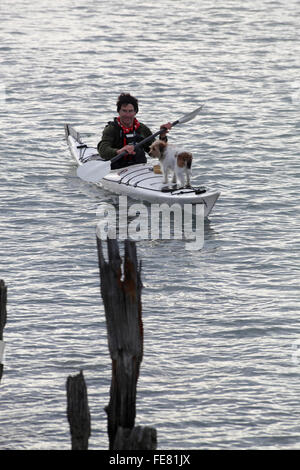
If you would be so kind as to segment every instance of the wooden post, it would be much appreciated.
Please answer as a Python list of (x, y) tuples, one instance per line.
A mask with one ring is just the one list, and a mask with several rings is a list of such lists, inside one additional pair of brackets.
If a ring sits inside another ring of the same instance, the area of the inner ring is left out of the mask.
[(88, 440), (90, 436), (91, 429), (90, 428), (90, 414), (88, 405), (87, 390), (82, 370), (78, 375), (68, 377), (66, 385), (67, 393), (67, 415), (70, 426), (72, 450), (88, 450)]
[(130, 430), (119, 427), (117, 433), (114, 444), (114, 449), (121, 450), (155, 450), (157, 445), (157, 438), (156, 429), (149, 427), (145, 427), (137, 426)]
[(4, 327), (6, 323), (7, 315), (6, 305), (7, 301), (7, 288), (3, 280), (0, 280), (0, 382), (2, 377), (3, 372), (2, 355), (4, 349), (3, 334)]
[(107, 239), (108, 253), (108, 262), (105, 261), (102, 251), (101, 240), (97, 238), (98, 255), (100, 272), (101, 292), (104, 304), (108, 337), (108, 345), (112, 362), (112, 377), (110, 391), (110, 400), (108, 405), (105, 409), (108, 417), (109, 450), (122, 449), (126, 450), (130, 445), (130, 449), (156, 449), (156, 430), (151, 428), (134, 428), (136, 413), (136, 388), (139, 375), (140, 366), (143, 356), (143, 334), (141, 296), (142, 285), (141, 278), (141, 267), (137, 260), (136, 247), (134, 242), (126, 240), (123, 273), (122, 270), (121, 261), (117, 240)]

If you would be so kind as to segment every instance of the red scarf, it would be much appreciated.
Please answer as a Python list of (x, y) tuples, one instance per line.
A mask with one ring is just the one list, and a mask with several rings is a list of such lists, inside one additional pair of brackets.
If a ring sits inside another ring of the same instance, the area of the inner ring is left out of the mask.
[(126, 144), (126, 135), (135, 131), (140, 127), (140, 125), (139, 121), (135, 118), (134, 117), (133, 126), (129, 128), (128, 128), (123, 125), (120, 120), (120, 116), (118, 116), (117, 119), (117, 121), (119, 125), (122, 129), (124, 137), (124, 142), (123, 140), (124, 147)]

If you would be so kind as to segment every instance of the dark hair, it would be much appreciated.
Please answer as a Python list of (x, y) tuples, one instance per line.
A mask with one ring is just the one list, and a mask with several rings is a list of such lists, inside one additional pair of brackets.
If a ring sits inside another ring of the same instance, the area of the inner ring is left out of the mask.
[(121, 108), (122, 105), (132, 104), (136, 113), (137, 113), (139, 109), (138, 106), (138, 100), (134, 97), (128, 93), (121, 93), (116, 104), (117, 104), (117, 111), (119, 112)]

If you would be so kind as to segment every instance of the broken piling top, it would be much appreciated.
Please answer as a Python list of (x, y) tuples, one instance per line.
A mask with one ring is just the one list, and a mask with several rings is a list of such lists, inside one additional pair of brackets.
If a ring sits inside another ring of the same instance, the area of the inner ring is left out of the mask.
[(141, 293), (142, 289), (141, 274), (141, 263), (138, 262), (135, 242), (127, 240), (124, 243), (124, 260), (123, 264), (120, 256), (118, 242), (113, 239), (107, 239), (108, 262), (106, 262), (103, 253), (101, 240), (97, 238), (98, 255), (100, 272), (101, 293), (104, 304), (108, 335), (108, 344), (111, 357), (113, 361), (120, 350), (126, 352), (135, 357), (139, 363), (142, 361), (143, 353), (143, 334)]
[(72, 447), (72, 450), (88, 450), (88, 442), (91, 432), (91, 427), (90, 423), (91, 421), (88, 403), (87, 389), (82, 370), (77, 376), (69, 376), (66, 383), (67, 395), (67, 415), (70, 427)]

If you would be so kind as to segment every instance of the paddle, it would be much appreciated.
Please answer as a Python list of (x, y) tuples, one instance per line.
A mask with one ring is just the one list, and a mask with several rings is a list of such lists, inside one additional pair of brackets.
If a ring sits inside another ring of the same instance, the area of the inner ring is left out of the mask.
[[(106, 161), (92, 160), (79, 166), (77, 170), (77, 176), (85, 181), (92, 182), (97, 182), (107, 175), (111, 170), (111, 164), (115, 162), (127, 154), (128, 152), (124, 151), (114, 157), (110, 160)], [(172, 123), (172, 127), (178, 124), (182, 124), (188, 122), (196, 117), (200, 112), (204, 105), (201, 105), (199, 108), (175, 121)], [(142, 146), (160, 134), (165, 131), (161, 128), (160, 130), (136, 144), (134, 148), (136, 149)]]

